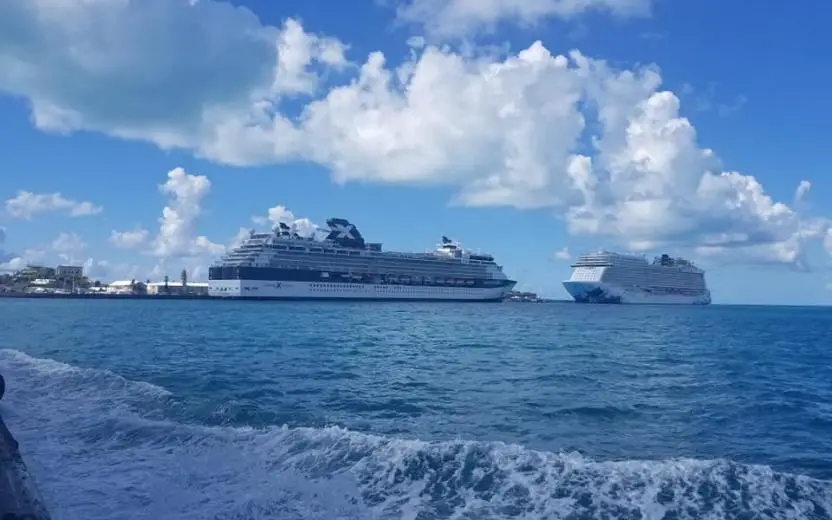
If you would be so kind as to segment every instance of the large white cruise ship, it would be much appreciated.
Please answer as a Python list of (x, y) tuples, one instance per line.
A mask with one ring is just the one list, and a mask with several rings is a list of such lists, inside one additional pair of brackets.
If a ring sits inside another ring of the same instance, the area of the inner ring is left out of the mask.
[(706, 284), (703, 270), (684, 258), (672, 258), (666, 254), (656, 257), (651, 264), (644, 257), (602, 251), (583, 255), (572, 265), (573, 271), (570, 279), (563, 282), (564, 287), (577, 302), (588, 303), (637, 303), (695, 304), (704, 305), (711, 303), (711, 296)]
[(492, 256), (470, 251), (444, 236), (435, 251), (423, 253), (394, 252), (382, 251), (381, 243), (366, 243), (357, 228), (345, 219), (333, 218), (328, 220), (329, 234), (324, 240), (300, 237), (288, 224), (281, 223), (269, 233), (252, 233), (241, 245), (223, 257), (209, 269), (209, 295), (216, 297), (256, 299), (332, 299), (355, 300), (446, 300), (475, 302), (503, 300), (517, 282), (508, 279)]

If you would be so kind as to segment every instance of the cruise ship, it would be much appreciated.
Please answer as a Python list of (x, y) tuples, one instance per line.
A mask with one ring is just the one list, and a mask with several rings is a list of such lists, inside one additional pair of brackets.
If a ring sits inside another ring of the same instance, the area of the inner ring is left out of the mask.
[(324, 240), (302, 237), (288, 224), (280, 223), (270, 232), (263, 233), (251, 232), (241, 245), (225, 255), (209, 268), (209, 295), (224, 298), (265, 299), (413, 300), (482, 302), (503, 300), (517, 283), (507, 277), (491, 255), (464, 249), (456, 242), (444, 236), (434, 251), (419, 253), (382, 251), (382, 243), (367, 243), (355, 225), (342, 218), (327, 219), (328, 234)]
[(564, 287), (577, 302), (586, 303), (622, 303), (629, 304), (640, 303), (706, 305), (711, 303), (711, 294), (706, 284), (703, 270), (684, 258), (673, 258), (666, 254), (657, 257), (650, 263), (642, 256), (601, 251), (583, 255), (571, 266), (573, 270), (570, 279), (563, 282)]

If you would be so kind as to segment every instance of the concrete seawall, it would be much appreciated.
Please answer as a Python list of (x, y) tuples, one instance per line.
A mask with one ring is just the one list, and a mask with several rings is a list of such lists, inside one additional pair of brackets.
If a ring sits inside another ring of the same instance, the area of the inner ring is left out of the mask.
[[(0, 293), (0, 298), (35, 299), (72, 299), (103, 300), (107, 299), (118, 300), (138, 299), (147, 300), (221, 300), (221, 298), (211, 297), (207, 295), (157, 295), (135, 294), (65, 294), (43, 293), (17, 293), (7, 292), (5, 293)], [(0, 520), (3, 520), (1, 516)]]
[(1, 415), (0, 418), (0, 520), (49, 520), (50, 517), (37, 491), (21, 456), (18, 444), (7, 427)]

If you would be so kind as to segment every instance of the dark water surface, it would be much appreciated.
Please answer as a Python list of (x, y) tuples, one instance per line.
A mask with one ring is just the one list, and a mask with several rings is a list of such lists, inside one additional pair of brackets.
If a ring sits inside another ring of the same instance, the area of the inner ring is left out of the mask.
[(164, 301), (0, 300), (0, 367), (10, 387), (0, 409), (18, 440), (46, 501), (57, 519), (403, 518), (408, 519), (569, 518), (679, 519), (686, 518), (830, 518), (832, 511), (832, 308), (746, 307), (584, 306), (572, 304), (464, 304)]

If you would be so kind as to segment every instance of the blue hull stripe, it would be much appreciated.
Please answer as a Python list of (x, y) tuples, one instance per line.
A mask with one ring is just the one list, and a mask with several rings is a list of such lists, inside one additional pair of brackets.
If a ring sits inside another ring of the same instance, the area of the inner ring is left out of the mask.
[(224, 300), (261, 301), (320, 301), (335, 302), (339, 301), (352, 303), (363, 302), (419, 302), (438, 303), (442, 302), (455, 303), (496, 303), (505, 302), (504, 298), (476, 299), (458, 299), (436, 298), (395, 298), (373, 297), (327, 297), (323, 296), (309, 297), (268, 297), (236, 296), (216, 296), (211, 299)]
[(487, 288), (504, 287), (514, 284), (514, 281), (506, 280), (462, 279), (466, 282), (470, 281), (473, 283), (451, 284), (413, 282), (405, 283), (383, 275), (357, 275), (351, 276), (347, 273), (327, 271), (325, 277), (323, 271), (256, 267), (242, 267), (209, 267), (209, 280), (240, 280), (263, 281), (290, 281), (320, 283), (391, 285), (470, 288)]

